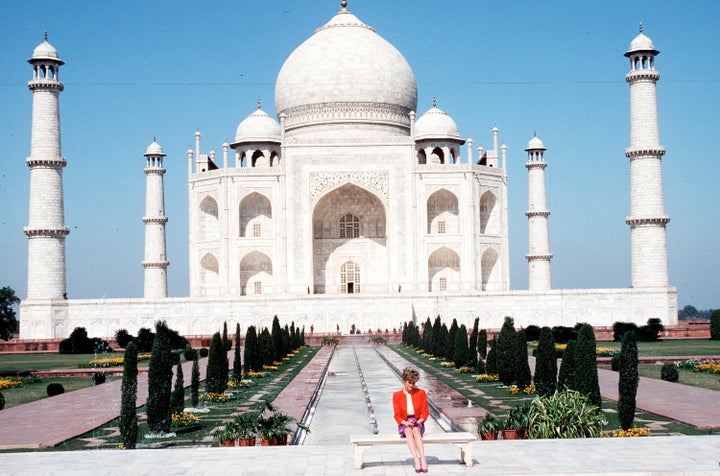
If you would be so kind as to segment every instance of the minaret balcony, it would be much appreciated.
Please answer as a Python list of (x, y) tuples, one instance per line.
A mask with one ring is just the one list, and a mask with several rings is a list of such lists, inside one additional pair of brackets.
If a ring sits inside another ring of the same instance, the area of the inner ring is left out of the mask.
[(549, 210), (529, 210), (524, 213), (528, 217), (547, 217), (551, 214)]
[(660, 76), (659, 72), (655, 70), (647, 70), (639, 69), (627, 73), (626, 78), (626, 82), (632, 82), (642, 80), (650, 80), (655, 81), (659, 80)]
[(26, 157), (26, 165), (30, 167), (39, 167), (62, 168), (67, 165), (67, 160), (63, 157), (58, 157), (50, 159), (48, 158), (42, 158)]
[(147, 269), (149, 268), (162, 269), (166, 269), (170, 264), (170, 262), (166, 260), (162, 260), (164, 261), (144, 261), (141, 263), (143, 267), (143, 268)]
[(29, 226), (24, 228), (24, 234), (30, 238), (38, 237), (43, 238), (63, 238), (67, 236), (70, 232), (69, 228), (34, 228)]
[(658, 217), (634, 217), (630, 216), (626, 217), (625, 223), (633, 227), (637, 226), (650, 225), (660, 225), (665, 226), (670, 220), (670, 216), (665, 215)]
[(553, 254), (539, 254), (531, 255), (529, 254), (525, 256), (528, 261), (549, 261), (553, 258)]
[(662, 146), (657, 147), (641, 148), (627, 148), (625, 154), (627, 158), (632, 158), (641, 157), (645, 156), (654, 158), (659, 157), (664, 155), (666, 151)]
[(155, 224), (164, 224), (168, 222), (168, 217), (143, 217), (143, 222), (146, 224), (154, 223)]
[(28, 82), (28, 87), (30, 90), (43, 89), (55, 89), (61, 92), (65, 89), (63, 83), (55, 79), (41, 78), (43, 79), (34, 79)]

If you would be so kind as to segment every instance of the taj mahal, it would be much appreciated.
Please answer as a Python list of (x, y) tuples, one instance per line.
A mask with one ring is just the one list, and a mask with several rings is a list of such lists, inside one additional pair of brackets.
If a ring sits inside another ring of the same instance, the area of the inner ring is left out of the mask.
[(274, 316), (314, 332), (399, 329), (404, 322), (438, 316), (470, 327), (477, 316), (483, 329), (500, 328), (505, 316), (512, 316), (517, 326), (590, 324), (604, 327), (619, 321), (642, 323), (658, 316), (665, 325), (677, 323), (677, 292), (669, 283), (661, 161), (665, 151), (660, 144), (656, 102), (656, 48), (641, 30), (625, 53), (630, 94), (630, 143), (625, 153), (630, 166), (630, 207), (625, 220), (630, 229), (631, 286), (614, 289), (553, 289), (551, 280), (550, 213), (546, 203), (545, 170), (553, 161), (541, 139), (533, 135), (525, 148), (528, 177), (528, 290), (515, 290), (510, 287), (507, 179), (508, 150), (491, 118), (487, 122), (487, 149), (473, 146), (472, 140), (461, 137), (456, 122), (434, 102), (426, 112), (417, 112), (418, 92), (414, 73), (403, 54), (352, 13), (344, 0), (339, 11), (287, 57), (275, 81), (275, 112), (262, 103), (236, 126), (234, 140), (209, 153), (199, 131), (187, 152), (189, 285), (188, 297), (167, 297), (167, 275), (171, 257), (166, 256), (164, 149), (154, 140), (144, 153), (146, 187), (145, 232), (143, 296), (118, 299), (67, 299), (65, 243), (70, 236), (64, 218), (62, 169), (73, 162), (62, 156), (59, 99), (64, 87), (58, 76), (63, 60), (46, 39), (34, 51), (31, 60), (32, 126), (30, 155), (25, 159), (30, 171), (29, 221), (24, 231), (28, 239), (28, 292), (20, 307), (20, 334), (23, 339), (63, 338), (80, 325), (92, 336), (111, 336), (122, 327), (132, 333), (161, 319), (183, 335), (208, 335), (224, 324), (269, 326)]

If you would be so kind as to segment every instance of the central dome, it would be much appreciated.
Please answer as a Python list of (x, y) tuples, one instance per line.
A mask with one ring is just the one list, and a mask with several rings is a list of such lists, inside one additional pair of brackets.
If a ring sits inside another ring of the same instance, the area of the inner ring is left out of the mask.
[(408, 114), (417, 108), (417, 87), (412, 69), (401, 53), (392, 45), (344, 8), (297, 48), (286, 60), (277, 78), (275, 93), (276, 110), (278, 114), (286, 116), (288, 128), (327, 122), (378, 122), (409, 127)]

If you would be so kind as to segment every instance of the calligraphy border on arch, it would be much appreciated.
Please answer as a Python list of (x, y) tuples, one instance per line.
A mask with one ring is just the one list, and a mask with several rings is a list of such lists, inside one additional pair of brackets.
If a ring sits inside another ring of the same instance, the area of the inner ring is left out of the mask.
[(313, 208), (319, 199), (328, 191), (342, 184), (351, 183), (368, 189), (372, 191), (382, 199), (387, 207), (389, 199), (389, 173), (386, 171), (377, 171), (375, 172), (342, 172), (320, 173), (310, 173), (309, 180), (309, 195), (311, 208)]

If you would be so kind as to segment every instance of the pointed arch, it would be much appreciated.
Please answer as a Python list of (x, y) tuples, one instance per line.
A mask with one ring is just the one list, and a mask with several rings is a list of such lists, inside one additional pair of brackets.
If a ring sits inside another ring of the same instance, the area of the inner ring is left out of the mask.
[(264, 195), (257, 192), (252, 192), (241, 200), (239, 207), (239, 233), (240, 237), (254, 238), (269, 237), (273, 235), (272, 227), (273, 223), (272, 218), (272, 206), (270, 200)]
[(340, 281), (340, 293), (349, 294), (360, 293), (360, 281), (361, 283), (360, 267), (353, 261), (347, 261), (341, 266)]
[(245, 255), (240, 262), (240, 275), (241, 295), (247, 295), (266, 294), (271, 293), (274, 285), (273, 269), (272, 260), (265, 253), (255, 250)]
[(459, 290), (460, 276), (460, 256), (453, 250), (446, 247), (442, 247), (431, 254), (428, 259), (428, 289), (432, 292), (436, 292), (455, 291)]
[(206, 196), (201, 202), (199, 207), (200, 211), (199, 222), (199, 237), (200, 241), (212, 241), (218, 239), (219, 226), (218, 213), (218, 205), (216, 200), (210, 196)]
[(200, 283), (201, 295), (217, 295), (219, 292), (219, 264), (217, 259), (211, 252), (207, 252), (200, 260)]
[(490, 191), (486, 191), (480, 198), (480, 234), (497, 234), (499, 229), (499, 213), (496, 209), (497, 198), (494, 193)]
[(423, 165), (427, 164), (427, 158), (426, 153), (424, 149), (420, 148), (417, 152), (417, 160), (418, 164)]
[(499, 290), (499, 272), (497, 268), (498, 254), (494, 248), (489, 248), (484, 251), (481, 260), (481, 269), (482, 291)]
[(459, 233), (458, 207), (458, 200), (456, 195), (446, 189), (442, 189), (433, 193), (427, 200), (427, 234), (455, 234)]

